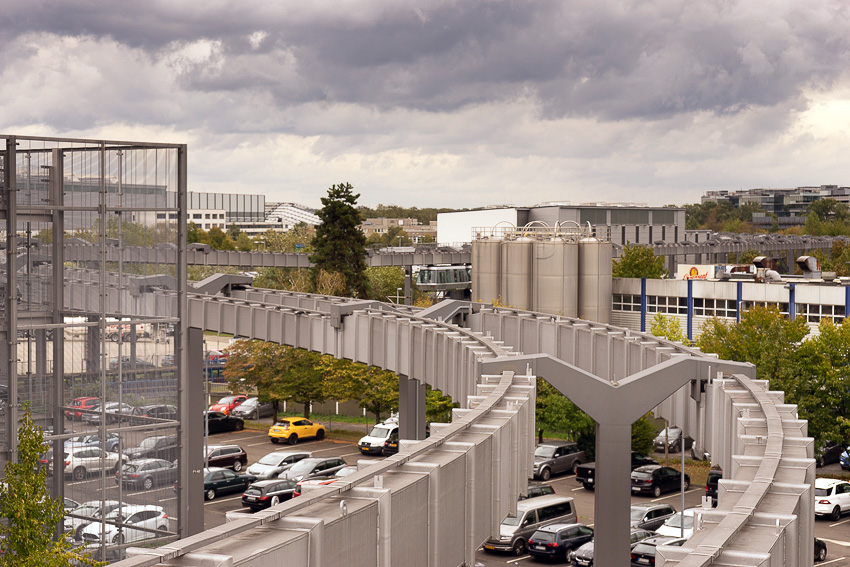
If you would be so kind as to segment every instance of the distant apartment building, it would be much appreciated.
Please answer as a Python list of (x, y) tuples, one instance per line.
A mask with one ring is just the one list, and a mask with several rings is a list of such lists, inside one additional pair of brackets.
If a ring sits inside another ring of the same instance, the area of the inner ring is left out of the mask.
[(373, 234), (386, 234), (391, 227), (398, 226), (404, 230), (414, 243), (420, 243), (426, 236), (436, 239), (437, 235), (437, 221), (431, 221), (426, 225), (420, 223), (417, 219), (411, 218), (402, 219), (394, 218), (381, 218), (366, 219), (359, 227), (367, 238)]
[(712, 202), (728, 202), (737, 208), (749, 204), (756, 204), (764, 210), (762, 214), (754, 213), (752, 221), (757, 226), (773, 226), (775, 214), (777, 224), (781, 227), (801, 225), (805, 222), (807, 208), (815, 201), (826, 198), (830, 198), (850, 205), (850, 187), (840, 187), (836, 185), (822, 185), (818, 187), (808, 186), (792, 188), (759, 188), (736, 191), (727, 191), (723, 190), (707, 191), (701, 198), (701, 203)]

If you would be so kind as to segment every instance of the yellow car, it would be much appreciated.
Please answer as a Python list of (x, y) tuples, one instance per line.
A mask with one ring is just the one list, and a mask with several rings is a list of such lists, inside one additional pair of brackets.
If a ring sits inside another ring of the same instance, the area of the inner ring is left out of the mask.
[(296, 444), (300, 438), (313, 437), (321, 441), (325, 435), (325, 428), (322, 424), (315, 423), (305, 418), (283, 418), (278, 421), (270, 428), (268, 433), (270, 440), (274, 443), (279, 443), (285, 441), (292, 445)]

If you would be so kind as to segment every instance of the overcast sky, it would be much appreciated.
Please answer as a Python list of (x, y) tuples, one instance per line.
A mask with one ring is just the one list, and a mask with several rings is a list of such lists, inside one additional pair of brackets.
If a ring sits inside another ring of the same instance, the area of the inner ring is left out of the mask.
[(315, 207), (332, 183), (351, 182), (364, 205), (470, 207), (501, 204), (530, 205), (545, 202), (631, 202), (655, 205), (697, 203), (703, 191), (850, 183), (850, 3), (844, 1), (679, 1), (517, 1), (165, 0), (108, 3), (102, 0), (4, 1), (0, 21), (0, 133), (186, 143), (189, 147), (189, 189), (195, 191), (262, 193), (271, 201), (292, 201)]

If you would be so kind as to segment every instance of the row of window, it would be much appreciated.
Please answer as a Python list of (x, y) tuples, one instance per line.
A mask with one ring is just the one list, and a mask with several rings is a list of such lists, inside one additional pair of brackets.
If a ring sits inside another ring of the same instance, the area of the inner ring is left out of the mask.
[[(694, 316), (713, 317), (736, 319), (736, 301), (728, 299), (714, 299), (693, 297)], [(796, 315), (804, 317), (808, 323), (818, 323), (822, 320), (829, 320), (838, 323), (844, 319), (845, 305), (810, 304), (798, 303), (796, 307)], [(646, 296), (647, 313), (659, 313), (674, 315), (687, 315), (687, 297)], [(612, 307), (613, 311), (640, 312), (641, 308), (641, 296), (637, 294), (614, 294)], [(762, 302), (743, 301), (741, 307), (742, 311), (746, 311), (756, 304), (767, 305)], [(777, 306), (782, 314), (789, 314), (788, 303), (770, 304)]]

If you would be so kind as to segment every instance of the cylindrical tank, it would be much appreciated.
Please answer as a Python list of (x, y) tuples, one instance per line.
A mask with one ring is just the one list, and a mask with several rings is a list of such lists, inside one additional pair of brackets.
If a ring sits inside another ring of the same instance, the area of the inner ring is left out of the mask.
[(499, 300), (501, 293), (500, 287), (501, 245), (501, 239), (494, 237), (486, 237), (472, 241), (472, 300), (489, 303)]
[(578, 257), (579, 274), (578, 283), (578, 316), (584, 319), (606, 324), (610, 322), (612, 294), (612, 246), (610, 242), (602, 242), (594, 237), (585, 237), (580, 240), (578, 246), (579, 250)]
[(533, 239), (525, 236), (521, 236), (513, 239), (505, 239), (501, 245), (501, 278), (500, 282), (501, 294), (501, 305), (518, 309), (529, 310), (532, 306), (532, 290), (531, 279), (532, 275)]
[(538, 240), (533, 243), (533, 310), (551, 314), (578, 317), (578, 246), (576, 242), (572, 242), (567, 239), (554, 237)]

